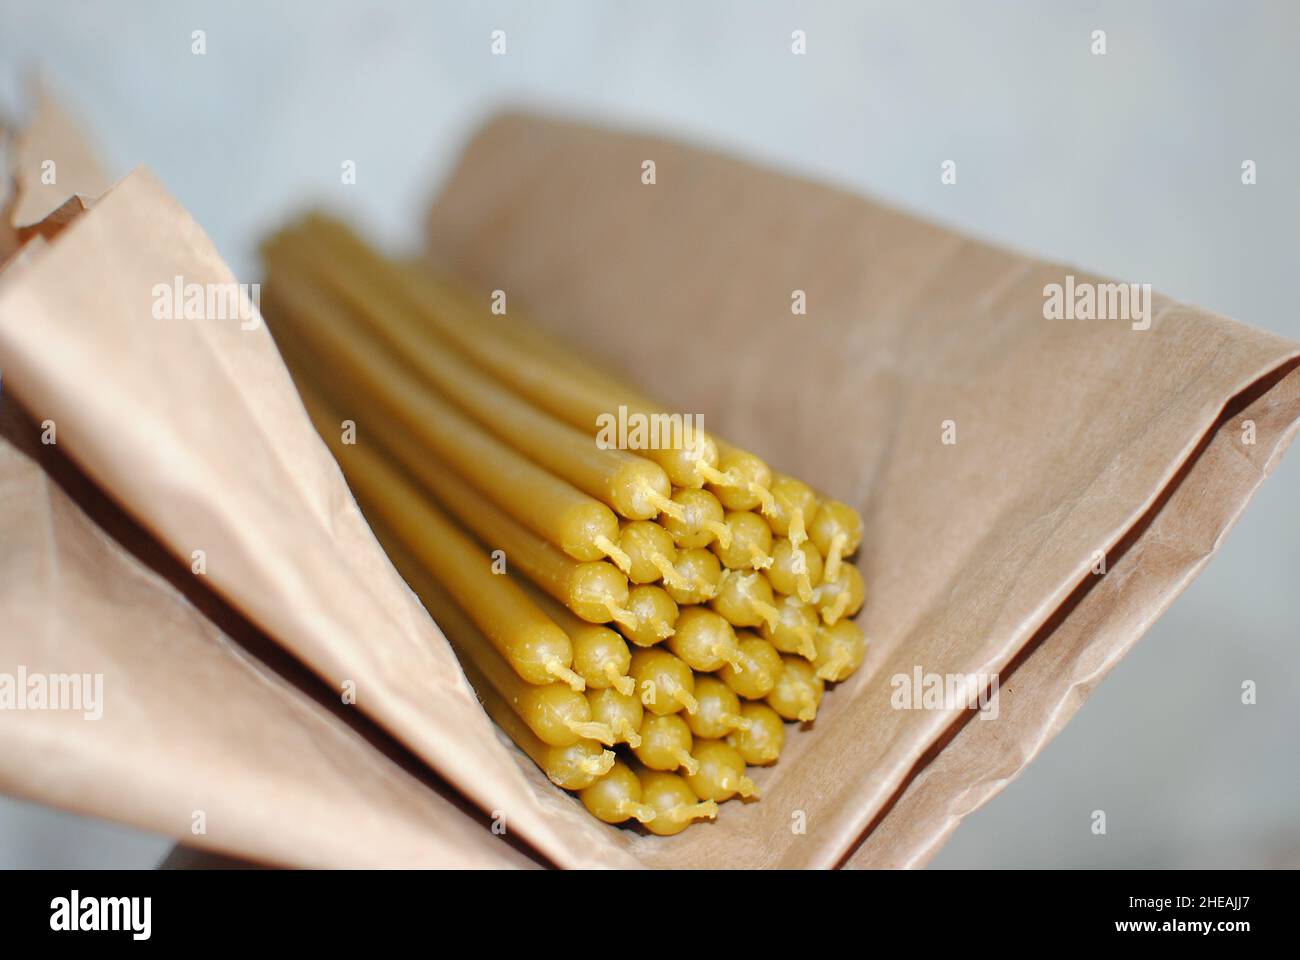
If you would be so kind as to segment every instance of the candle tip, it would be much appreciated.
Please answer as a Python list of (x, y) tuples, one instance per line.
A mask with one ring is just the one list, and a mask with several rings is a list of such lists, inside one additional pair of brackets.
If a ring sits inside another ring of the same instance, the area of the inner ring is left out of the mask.
[(582, 722), (567, 720), (564, 725), (575, 734), (582, 737), (598, 741), (606, 745), (612, 746), (616, 741), (614, 734), (608, 725), (594, 721)]
[(725, 712), (719, 715), (719, 721), (735, 730), (749, 731), (753, 725), (751, 720), (741, 715)]
[(726, 523), (716, 520), (704, 520), (702, 526), (707, 530), (713, 533), (720, 546), (725, 550), (730, 548), (732, 541), (732, 532), (730, 527)]
[(567, 684), (574, 692), (583, 692), (586, 688), (586, 682), (582, 677), (557, 659), (552, 659), (546, 663), (546, 672), (558, 680)]
[(625, 575), (630, 572), (632, 563), (630, 556), (616, 544), (604, 535), (599, 535), (593, 541), (594, 545), (604, 553)]
[(635, 682), (630, 676), (619, 674), (617, 668), (614, 664), (611, 663), (606, 665), (606, 674), (615, 690), (619, 693), (625, 696), (631, 696), (635, 690)]
[(652, 822), (656, 816), (654, 808), (646, 804), (625, 800), (620, 802), (619, 809), (620, 813), (625, 813), (643, 824)]
[(702, 481), (719, 486), (730, 486), (735, 485), (735, 481), (730, 474), (722, 472), (702, 460), (697, 460), (695, 466), (696, 473)]

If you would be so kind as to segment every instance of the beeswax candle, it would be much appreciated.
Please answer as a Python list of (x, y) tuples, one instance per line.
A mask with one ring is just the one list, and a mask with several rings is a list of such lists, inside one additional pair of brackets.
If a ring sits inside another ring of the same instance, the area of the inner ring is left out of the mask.
[(722, 574), (721, 566), (716, 556), (705, 548), (680, 549), (675, 567), (680, 579), (673, 583), (665, 582), (664, 586), (672, 599), (680, 605), (702, 603), (714, 597), (717, 593)]
[(774, 591), (788, 595), (796, 595), (805, 603), (811, 603), (814, 597), (813, 590), (823, 579), (823, 561), (815, 546), (807, 541), (796, 548), (789, 539), (782, 537), (776, 539), (772, 546), (772, 564), (765, 572)]
[(651, 585), (638, 585), (629, 591), (627, 607), (635, 621), (635, 626), (619, 624), (624, 636), (635, 645), (644, 647), (651, 646), (673, 635), (679, 615), (678, 605), (662, 587)]
[(304, 383), (299, 385), (313, 421), (344, 471), (355, 494), (366, 508), (373, 511), (391, 529), (404, 531), (403, 541), (413, 555), (451, 594), (520, 678), (531, 684), (546, 684), (558, 678), (580, 690), (584, 682), (571, 670), (572, 646), (569, 637), (537, 608), (518, 586), (492, 573), (488, 554), (455, 526), (446, 516), (426, 501), (405, 478), (364, 445), (343, 445), (338, 425), (340, 420)]
[(772, 690), (782, 667), (780, 655), (771, 644), (748, 631), (742, 630), (736, 632), (739, 654), (739, 663), (736, 667), (728, 663), (719, 673), (719, 677), (734, 692), (747, 699), (762, 699)]
[(693, 754), (699, 769), (693, 774), (688, 773), (686, 777), (688, 784), (699, 798), (722, 803), (739, 794), (743, 798), (757, 797), (757, 789), (752, 779), (745, 775), (745, 761), (738, 751), (721, 740), (703, 740), (695, 742)]
[(348, 417), (375, 431), (390, 449), (405, 452), (404, 460), (427, 448), (517, 520), (579, 561), (594, 561), (608, 555), (623, 559), (616, 545), (619, 535), (618, 520), (609, 507), (527, 459), (431, 392), (414, 374), (371, 338), (357, 335), (356, 326), (337, 302), (291, 275), (281, 276), (279, 265), (273, 260), (274, 309), (267, 311), (279, 333), (287, 322), (292, 338), (280, 337), (282, 347), (292, 344), (289, 352), (305, 350), (312, 355), (313, 366), (330, 370), (330, 399), (348, 396)]
[(715, 494), (725, 509), (734, 511), (759, 509), (767, 515), (775, 509), (770, 489), (773, 474), (767, 464), (759, 457), (715, 438), (719, 451), (718, 470), (724, 476), (708, 484), (708, 489)]
[(508, 569), (521, 571), (538, 586), (584, 620), (594, 623), (620, 622), (635, 625), (635, 619), (627, 609), (628, 587), (625, 575), (608, 561), (579, 563), (510, 518), (429, 455), (411, 465), (419, 470), (419, 479), (455, 517), (493, 551), (502, 550)]
[(730, 540), (730, 528), (725, 524), (723, 507), (714, 495), (705, 490), (687, 487), (674, 490), (672, 499), (681, 509), (678, 516), (663, 516), (660, 521), (680, 549), (703, 548), (716, 539), (729, 546)]
[(714, 541), (711, 548), (726, 568), (734, 570), (745, 569), (765, 569), (773, 564), (772, 548), (773, 544), (771, 529), (759, 514), (748, 511), (731, 511), (725, 515), (724, 522), (729, 534), (724, 540), (720, 538)]
[(630, 652), (624, 638), (608, 627), (586, 622), (526, 580), (520, 584), (539, 608), (569, 635), (573, 648), (573, 669), (585, 682), (588, 689), (602, 689), (611, 686), (625, 694), (634, 693), (634, 683), (627, 673), (630, 662)]
[[(631, 519), (649, 519), (663, 510), (675, 513), (668, 476), (655, 464), (626, 450), (599, 447), (591, 433), (564, 423), (527, 402), (488, 375), (453, 356), (450, 345), (420, 325), (408, 305), (390, 288), (378, 283), (377, 278), (300, 231), (283, 235), (266, 249), (268, 260), (302, 264), (349, 305), (377, 336), (463, 411), (544, 467)], [(305, 247), (321, 255), (294, 259), (294, 250)]]
[(641, 784), (641, 800), (655, 811), (655, 818), (646, 824), (647, 831), (660, 836), (669, 836), (679, 833), (697, 819), (714, 819), (717, 814), (717, 803), (709, 800), (701, 801), (684, 779), (676, 774), (651, 770), (643, 765), (637, 765), (635, 772)]
[(771, 584), (761, 572), (742, 573), (736, 570), (722, 571), (716, 594), (710, 602), (710, 606), (736, 627), (756, 627), (763, 623), (774, 628), (779, 621), (780, 614), (775, 605)]
[(824, 691), (824, 680), (816, 674), (813, 666), (804, 658), (793, 656), (782, 656), (782, 667), (775, 684), (765, 702), (784, 719), (810, 722), (815, 719)]
[(635, 819), (643, 824), (651, 822), (655, 817), (655, 809), (642, 802), (642, 786), (634, 772), (625, 764), (615, 762), (608, 773), (581, 791), (580, 798), (586, 809), (599, 819), (607, 823), (616, 824)]
[(845, 562), (840, 565), (838, 578), (824, 578), (814, 594), (824, 623), (833, 625), (845, 616), (854, 616), (861, 609), (865, 595), (865, 586), (860, 572), (854, 564)]
[(799, 480), (786, 474), (773, 473), (771, 490), (773, 501), (772, 510), (764, 516), (775, 534), (789, 539), (796, 547), (808, 539), (807, 530), (815, 518), (819, 507), (819, 501), (811, 487)]
[(865, 636), (857, 624), (850, 620), (840, 620), (836, 624), (819, 629), (816, 639), (816, 657), (813, 662), (818, 676), (827, 681), (842, 681), (855, 671), (864, 660), (867, 646)]
[(684, 708), (690, 713), (695, 713), (699, 706), (693, 694), (695, 682), (693, 673), (684, 662), (672, 654), (659, 648), (639, 649), (633, 653), (629, 673), (636, 682), (637, 691), (643, 705), (656, 715), (664, 715), (674, 713)]
[(738, 751), (747, 764), (757, 766), (767, 765), (776, 762), (784, 745), (785, 729), (780, 716), (764, 703), (743, 703), (741, 713), (750, 723), (748, 727), (737, 730), (727, 736), (726, 743)]
[(640, 730), (641, 744), (633, 750), (636, 757), (646, 766), (653, 770), (670, 771), (681, 768), (687, 775), (698, 772), (699, 764), (692, 756), (693, 739), (687, 723), (677, 714), (657, 715), (652, 714), (645, 717)]
[(760, 627), (760, 635), (782, 653), (796, 653), (812, 661), (816, 656), (815, 636), (821, 625), (814, 607), (800, 601), (796, 596), (775, 597), (775, 602), (779, 615), (777, 623), (773, 627), (765, 623)]
[[(400, 299), (429, 328), (486, 371), (543, 410), (594, 437), (604, 416), (617, 416), (620, 405), (646, 423), (670, 413), (645, 402), (631, 390), (616, 386), (602, 373), (594, 371), (588, 378), (572, 376), (573, 363), (559, 366), (545, 354), (502, 333), (491, 325), (475, 321), (486, 318), (486, 308), (477, 312), (452, 291), (414, 270), (404, 270), (379, 256), (342, 224), (319, 216), (309, 222), (310, 231), (322, 235), (326, 246), (333, 247), (336, 267), (354, 263), (362, 279), (369, 279), (370, 290), (381, 289)], [(681, 449), (658, 448), (641, 451), (651, 460), (656, 461), (677, 486), (699, 486), (719, 460), (716, 446), (708, 434), (688, 429)]]
[(735, 730), (747, 727), (750, 723), (740, 713), (740, 700), (736, 693), (715, 677), (701, 674), (695, 678), (695, 694), (698, 704), (697, 712), (687, 715), (687, 722), (694, 736), (707, 739), (721, 738)]
[(679, 552), (669, 532), (659, 523), (648, 521), (634, 521), (623, 524), (618, 544), (627, 559), (627, 566), (623, 569), (633, 584), (649, 584), (661, 579), (677, 587), (690, 586), (673, 567)]
[(675, 634), (665, 643), (669, 650), (683, 661), (693, 670), (706, 673), (714, 671), (729, 663), (737, 667), (741, 666), (735, 633), (732, 627), (722, 616), (698, 606), (691, 606), (679, 614)]
[(639, 731), (644, 718), (644, 709), (636, 694), (625, 694), (612, 687), (601, 689), (588, 689), (587, 695), (593, 721), (603, 724), (612, 731), (617, 742), (625, 743), (634, 748), (640, 744)]
[(614, 760), (613, 754), (600, 749), (592, 740), (613, 744), (612, 732), (602, 724), (592, 722), (590, 709), (583, 695), (555, 682), (540, 687), (523, 682), (508, 666), (446, 589), (439, 585), (392, 528), (381, 524), (375, 532), (392, 560), (450, 642), (481, 702), (491, 716), (552, 780), (569, 789), (576, 789), (608, 771)]
[(857, 550), (863, 535), (862, 519), (854, 509), (839, 501), (824, 499), (809, 527), (809, 535), (825, 560), (823, 577), (826, 581), (838, 579), (840, 561)]

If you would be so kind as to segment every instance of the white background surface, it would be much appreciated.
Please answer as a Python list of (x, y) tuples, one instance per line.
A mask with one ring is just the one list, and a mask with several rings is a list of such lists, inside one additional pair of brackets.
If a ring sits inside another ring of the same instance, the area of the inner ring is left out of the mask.
[[(1300, 339), (1295, 290), (1300, 244), (1300, 136), (1294, 95), (1300, 75), (1300, 3), (1270, 2), (555, 3), (290, 3), (0, 2), (0, 103), (19, 109), (24, 71), (36, 67), (92, 127), (114, 174), (147, 163), (197, 218), (243, 278), (256, 279), (256, 240), (295, 208), (330, 203), (391, 244), (416, 243), (421, 211), (469, 131), (497, 106), (522, 103), (672, 132), (859, 190), (1005, 244), (1131, 280)], [(1022, 777), (963, 825), (935, 862), (939, 866), (1300, 866), (1300, 512), (1296, 511), (1300, 458), (1293, 450), (1211, 565)], [(0, 799), (0, 866), (152, 866), (170, 844), (165, 840)], [(958, 162), (958, 185), (941, 187), (937, 171), (945, 158)], [(794, 28), (808, 32), (808, 55), (794, 58), (788, 49)], [(1259, 683), (1259, 705), (1240, 705), (1241, 680)], [(508, 55), (490, 56), (489, 33), (506, 30)], [(1089, 54), (1092, 30), (1107, 31), (1107, 56)], [(1107, 810), (1108, 835), (1091, 835), (1089, 814)], [(340, 187), (340, 163), (356, 161), (358, 184)], [(1258, 163), (1258, 185), (1239, 182), (1243, 159)], [(195, 29), (207, 31), (207, 55), (190, 53)]]

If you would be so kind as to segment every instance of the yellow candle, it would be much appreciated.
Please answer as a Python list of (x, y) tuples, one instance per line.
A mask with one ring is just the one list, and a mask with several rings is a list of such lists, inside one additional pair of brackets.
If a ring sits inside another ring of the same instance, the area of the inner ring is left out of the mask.
[(569, 745), (561, 747), (545, 744), (491, 687), (471, 663), (465, 665), (467, 675), (486, 711), (520, 749), (529, 756), (551, 781), (563, 789), (579, 790), (591, 785), (608, 773), (615, 764), (615, 754), (592, 739), (580, 739)]
[(854, 672), (864, 660), (867, 646), (866, 639), (860, 628), (852, 620), (841, 620), (835, 624), (821, 629), (816, 638), (817, 655), (813, 662), (818, 676), (827, 681), (842, 681)]
[(634, 748), (640, 744), (639, 732), (644, 716), (644, 710), (640, 701), (635, 694), (631, 695), (624, 694), (612, 687), (601, 689), (587, 689), (587, 695), (593, 721), (603, 724), (613, 732), (617, 742), (625, 743)]
[(673, 635), (679, 615), (678, 605), (662, 587), (651, 585), (638, 585), (629, 591), (627, 607), (636, 623), (635, 627), (620, 623), (620, 628), (627, 639), (637, 646), (645, 647), (652, 646)]
[(665, 515), (658, 520), (671, 535), (679, 549), (703, 548), (716, 539), (729, 546), (731, 532), (724, 521), (724, 511), (716, 496), (706, 490), (686, 487), (673, 490), (672, 500), (681, 508), (678, 516)]
[(616, 545), (619, 534), (617, 518), (609, 507), (547, 471), (499, 440), (436, 395), (400, 361), (360, 329), (338, 302), (303, 282), (291, 269), (285, 276), (279, 262), (275, 261), (273, 309), (268, 310), (279, 336), (280, 345), (288, 360), (301, 350), (312, 357), (308, 368), (329, 370), (328, 388), (336, 407), (340, 397), (348, 397), (345, 412), (364, 429), (371, 430), (406, 463), (429, 450), (524, 525), (580, 561), (594, 561), (606, 556), (623, 559)]
[(720, 738), (738, 729), (746, 728), (750, 723), (741, 714), (741, 705), (737, 694), (714, 676), (702, 675), (695, 678), (695, 695), (699, 704), (695, 714), (688, 714), (687, 721), (694, 736), (707, 739)]
[(594, 623), (619, 622), (633, 625), (635, 621), (627, 609), (628, 587), (626, 576), (609, 561), (579, 562), (528, 530), (498, 509), (432, 457), (426, 456), (413, 465), (420, 480), (456, 518), (493, 551), (502, 551), (507, 570), (520, 570), (538, 586), (584, 620)]
[(775, 509), (770, 489), (772, 478), (770, 467), (759, 457), (715, 438), (719, 452), (718, 469), (724, 476), (708, 484), (708, 489), (714, 493), (727, 510), (748, 510), (759, 509), (767, 515)]
[[(605, 376), (572, 377), (572, 363), (567, 369), (484, 321), (487, 310), (476, 310), (452, 291), (379, 257), (343, 225), (317, 217), (311, 221), (311, 228), (328, 235), (329, 244), (347, 253), (334, 259), (339, 263), (355, 261), (360, 272), (377, 278), (373, 285), (386, 287), (423, 321), (475, 363), (550, 414), (595, 437), (607, 416), (617, 416), (622, 405), (629, 415), (649, 423), (657, 416), (671, 416), (671, 412), (645, 401), (631, 389), (613, 385)], [(640, 451), (660, 466), (678, 487), (700, 487), (718, 461), (718, 449), (707, 433), (688, 431), (681, 446)]]
[(824, 691), (824, 680), (815, 673), (814, 667), (801, 657), (783, 656), (782, 661), (783, 667), (772, 690), (764, 701), (784, 719), (810, 722), (815, 719)]
[(651, 770), (642, 765), (638, 765), (635, 772), (641, 784), (641, 800), (655, 811), (655, 818), (645, 825), (651, 833), (662, 836), (669, 836), (679, 833), (696, 820), (716, 818), (718, 805), (713, 801), (701, 801), (683, 778), (676, 774)]
[(862, 607), (865, 595), (864, 583), (860, 572), (854, 564), (846, 562), (840, 565), (838, 577), (833, 579), (824, 578), (815, 593), (815, 599), (824, 622), (828, 625), (833, 625), (842, 618), (854, 616)]
[(587, 810), (605, 823), (616, 824), (635, 819), (644, 824), (655, 819), (655, 809), (642, 802), (642, 787), (635, 773), (623, 763), (615, 763), (607, 774), (582, 790), (579, 796)]
[(675, 567), (680, 579), (675, 583), (664, 583), (665, 588), (674, 601), (681, 605), (702, 603), (714, 597), (717, 593), (722, 574), (721, 566), (716, 556), (705, 548), (680, 549)]
[(837, 580), (841, 560), (857, 550), (864, 534), (862, 520), (857, 511), (840, 501), (824, 500), (808, 528), (810, 537), (825, 560), (824, 580)]
[(680, 768), (687, 774), (698, 772), (699, 764), (692, 756), (693, 739), (687, 723), (676, 714), (652, 715), (644, 717), (640, 730), (641, 744), (633, 750), (636, 757), (646, 766), (653, 770), (670, 771)]
[(773, 473), (771, 492), (773, 499), (773, 508), (765, 517), (775, 534), (788, 539), (797, 546), (808, 539), (807, 530), (815, 518), (819, 507), (818, 498), (810, 486), (786, 474)]
[(756, 627), (763, 623), (774, 628), (779, 620), (779, 612), (776, 607), (771, 585), (761, 572), (744, 573), (734, 570), (727, 570), (722, 573), (716, 594), (710, 602), (711, 607), (736, 627)]
[(362, 444), (346, 445), (341, 442), (337, 418), (304, 383), (299, 386), (316, 427), (331, 448), (359, 501), (391, 529), (404, 531), (403, 541), (418, 561), (440, 581), (519, 676), (530, 684), (546, 684), (558, 678), (581, 690), (583, 680), (571, 671), (572, 647), (569, 637), (508, 578), (493, 575), (488, 554), (415, 490), (402, 475)]
[(695, 671), (710, 673), (729, 663), (735, 666), (740, 665), (739, 654), (735, 633), (731, 625), (719, 614), (693, 605), (680, 613), (674, 634), (667, 642), (668, 649)]
[(612, 745), (615, 741), (611, 729), (592, 720), (590, 708), (584, 695), (558, 683), (531, 685), (520, 678), (507, 664), (454, 599), (452, 594), (437, 582), (409, 548), (406, 542), (385, 525), (375, 531), (398, 569), (451, 643), (476, 693), (494, 719), (553, 780), (573, 783), (585, 776), (593, 779), (607, 771), (614, 760), (612, 754), (607, 758), (595, 745), (570, 750), (582, 741), (597, 740)]
[(804, 542), (797, 549), (789, 539), (782, 537), (776, 539), (772, 546), (772, 564), (765, 572), (775, 592), (796, 595), (805, 603), (813, 602), (813, 590), (821, 581), (823, 574), (823, 561), (815, 546), (809, 542)]
[(683, 661), (670, 653), (659, 648), (638, 649), (633, 653), (629, 672), (635, 681), (642, 704), (657, 716), (674, 713), (684, 708), (690, 713), (696, 712), (698, 704), (693, 694), (695, 682), (693, 673)]
[(772, 548), (773, 544), (771, 529), (759, 514), (749, 511), (732, 511), (726, 514), (724, 522), (730, 534), (724, 539), (715, 540), (711, 548), (726, 568), (734, 570), (747, 569), (766, 569), (773, 564)]
[(758, 766), (771, 764), (777, 760), (784, 745), (785, 733), (784, 725), (779, 715), (767, 705), (759, 703), (746, 703), (742, 705), (742, 714), (751, 724), (746, 728), (735, 731), (726, 738), (726, 743), (738, 751), (747, 764)]
[(745, 773), (745, 761), (738, 751), (721, 740), (702, 740), (695, 743), (693, 755), (698, 765), (697, 772), (686, 776), (688, 784), (699, 798), (722, 803), (737, 795), (747, 798), (758, 796), (756, 785)]
[[(339, 257), (337, 248), (317, 241), (311, 234), (285, 232), (266, 247), (266, 256), (277, 263), (296, 262), (340, 296), (366, 324), (413, 368), (473, 418), (544, 467), (631, 519), (649, 519), (663, 510), (677, 512), (670, 500), (671, 485), (662, 467), (623, 449), (597, 446), (592, 433), (567, 424), (539, 409), (487, 374), (453, 356), (439, 326), (432, 333), (395, 289), (382, 281), (382, 273), (392, 271), (391, 265), (367, 251), (366, 258), (379, 266), (381, 273), (370, 272), (355, 258)], [(452, 325), (459, 335), (491, 349), (491, 338), (483, 335), (483, 326), (475, 324), (464, 330)], [(552, 388), (564, 379), (552, 377)]]
[(623, 525), (617, 545), (627, 558), (627, 565), (624, 570), (631, 582), (637, 584), (648, 584), (662, 579), (666, 582), (678, 586), (688, 586), (686, 582), (673, 567), (679, 553), (671, 536), (662, 525), (650, 521), (633, 521)]
[(775, 597), (775, 604), (780, 615), (774, 627), (764, 623), (760, 628), (760, 635), (782, 653), (796, 653), (811, 661), (816, 657), (815, 639), (820, 623), (815, 608), (793, 596)]
[(719, 673), (719, 677), (733, 692), (748, 699), (762, 699), (773, 689), (782, 667), (780, 655), (771, 644), (748, 631), (741, 630), (736, 633), (739, 651), (739, 662), (737, 666), (725, 665)]
[(526, 580), (521, 584), (529, 596), (545, 614), (567, 633), (573, 646), (573, 669), (585, 682), (588, 690), (612, 687), (625, 694), (634, 693), (634, 683), (627, 673), (630, 662), (630, 652), (624, 638), (610, 628), (584, 621)]

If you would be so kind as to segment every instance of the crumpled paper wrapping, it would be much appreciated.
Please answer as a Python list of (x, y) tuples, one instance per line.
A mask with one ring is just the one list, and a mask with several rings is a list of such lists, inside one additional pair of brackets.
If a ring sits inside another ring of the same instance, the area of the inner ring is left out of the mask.
[[(1149, 331), (1122, 321), (1044, 321), (1042, 288), (1067, 270), (995, 249), (867, 201), (671, 143), (516, 115), (493, 122), (475, 139), (430, 215), (430, 254), (613, 366), (683, 411), (863, 510), (868, 530), (859, 559), (869, 587), (862, 623), (874, 644), (863, 670), (828, 696), (816, 724), (791, 733), (780, 764), (759, 774), (762, 802), (725, 805), (717, 822), (665, 839), (598, 825), (499, 738), (471, 695), (444, 639), (388, 564), (307, 419), (265, 329), (232, 321), (155, 320), (151, 292), (157, 282), (235, 282), (199, 229), (147, 172), (137, 171), (0, 275), (0, 373), (34, 418), (58, 423), (58, 448), (132, 516), (172, 580), (189, 581), (217, 622), (115, 540), (114, 566), (90, 561), (86, 544), (110, 539), (100, 514), (56, 501), (76, 521), (59, 541), (31, 533), (56, 499), (39, 458), (7, 451), (0, 476), (27, 551), (6, 551), (1, 609), (3, 662), (48, 662), (83, 671), (105, 665), (105, 720), (0, 714), (5, 790), (169, 833), (210, 848), (269, 863), (527, 865), (526, 853), (562, 866), (862, 866), (922, 864), (963, 815), (997, 792), (1065, 722), (1087, 691), (1198, 571), (1289, 441), (1300, 413), (1294, 344), (1159, 297)], [(997, 719), (958, 709), (894, 710), (889, 679), (918, 667), (933, 673), (998, 673)], [(264, 634), (321, 678), (289, 683), (295, 668), (247, 653)], [(199, 801), (222, 806), (202, 839), (187, 835)], [(328, 837), (371, 809), (362, 841)], [(119, 604), (119, 581), (151, 577), (151, 589)], [(808, 316), (790, 314), (791, 291), (807, 291)], [(67, 759), (53, 775), (39, 763), (55, 747)], [(426, 765), (435, 777), (414, 777), (401, 757)], [(206, 573), (190, 574), (193, 550), (204, 550)], [(68, 789), (91, 769), (96, 791)], [(640, 182), (646, 159), (656, 161), (656, 183)], [(1106, 551), (1107, 574), (1092, 573), (1096, 550)], [(357, 705), (336, 703), (350, 681)]]

